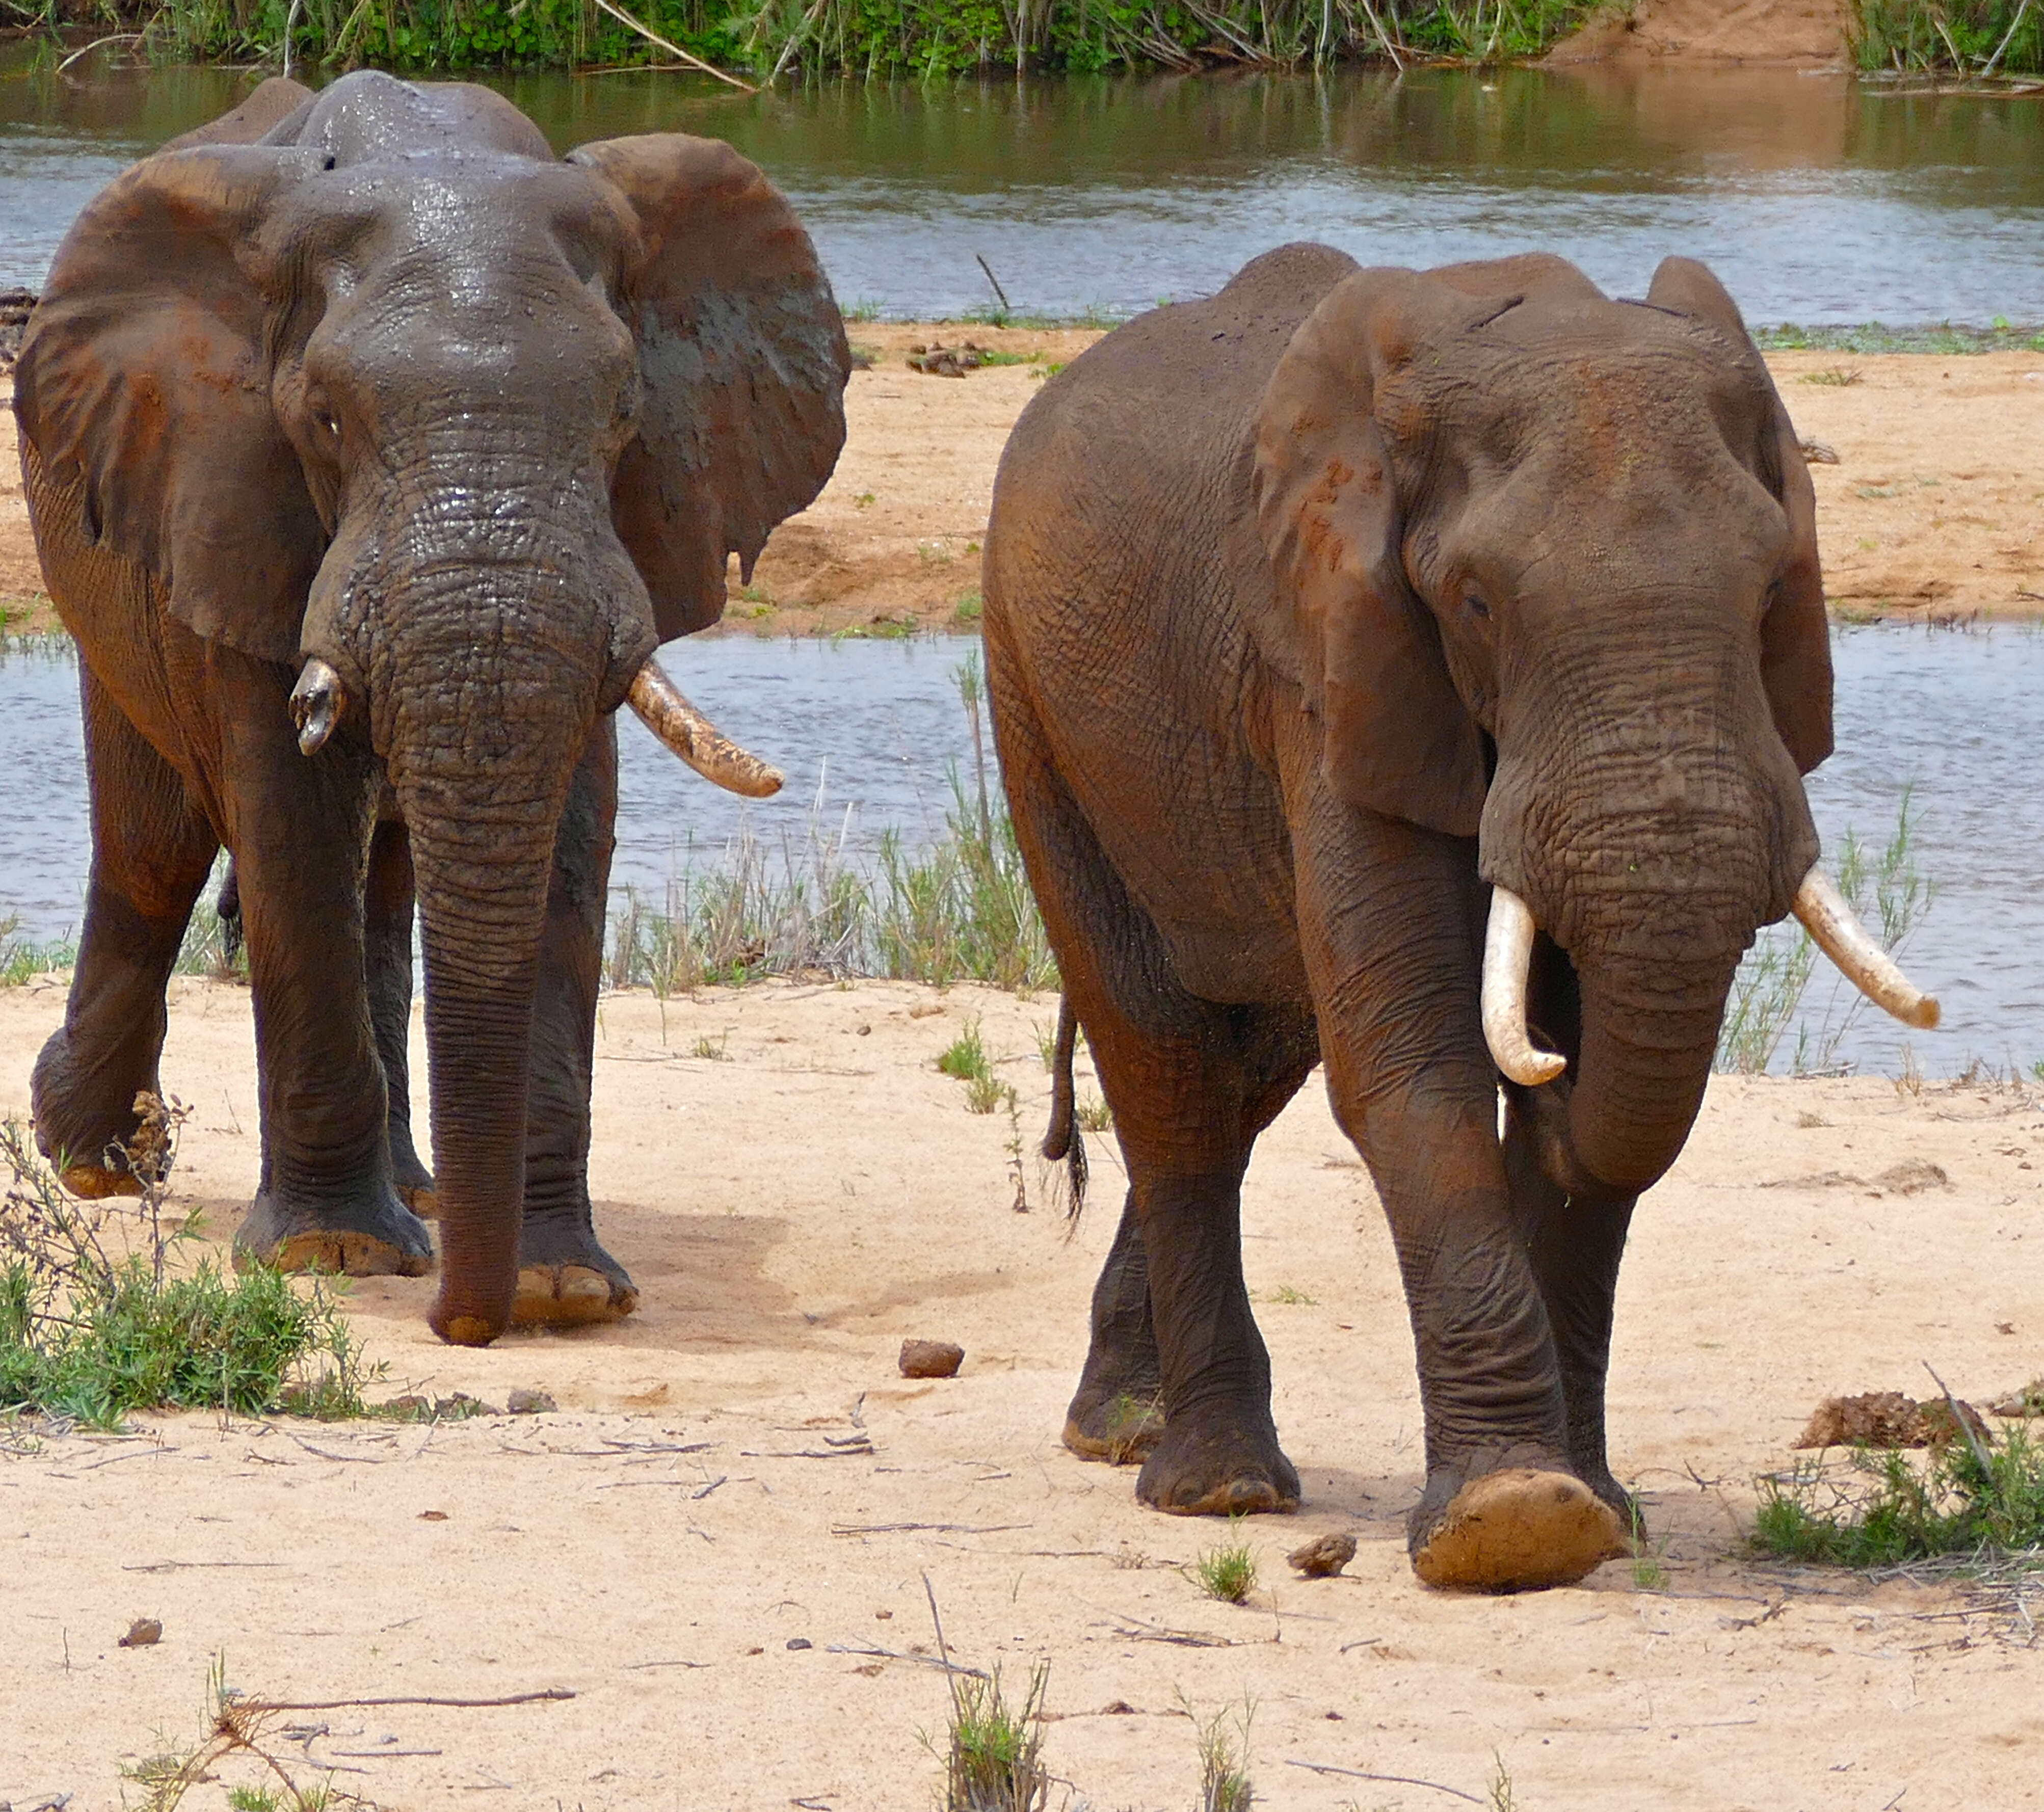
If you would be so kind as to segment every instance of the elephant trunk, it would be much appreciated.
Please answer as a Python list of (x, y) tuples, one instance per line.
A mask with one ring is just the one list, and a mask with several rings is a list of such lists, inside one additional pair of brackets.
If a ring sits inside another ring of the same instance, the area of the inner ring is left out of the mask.
[(1691, 962), (1578, 965), (1582, 1038), (1573, 1088), (1568, 1098), (1567, 1146), (1573, 1174), (1564, 1179), (1573, 1192), (1634, 1196), (1659, 1180), (1677, 1157), (1700, 1107), (1712, 1065), (1724, 1004), (1739, 960), (1735, 951)]

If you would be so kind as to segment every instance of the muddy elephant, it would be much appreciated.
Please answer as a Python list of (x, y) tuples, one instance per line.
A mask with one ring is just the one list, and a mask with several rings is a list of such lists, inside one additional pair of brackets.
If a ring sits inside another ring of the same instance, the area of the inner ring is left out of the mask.
[[(236, 1251), (287, 1265), (421, 1274), (432, 1261), (428, 1231), (400, 1192), (437, 1207), (444, 1266), (432, 1324), (451, 1342), (485, 1343), (512, 1323), (605, 1320), (630, 1311), (636, 1293), (594, 1230), (586, 1180), (594, 1023), (617, 796), (616, 709), (627, 701), (677, 752), (720, 783), (756, 794), (778, 779), (705, 724), (651, 658), (656, 646), (720, 616), (730, 554), (748, 571), (773, 526), (817, 493), (841, 448), (848, 357), (841, 321), (806, 234), (762, 173), (720, 142), (663, 134), (591, 143), (559, 159), (532, 122), (494, 93), (358, 72), (319, 93), (271, 80), (237, 110), (133, 167), (90, 203), (62, 246), (25, 339), (16, 382), (28, 497), (50, 593), (79, 644), (94, 843), (87, 909), (67, 1011), (33, 1076), (37, 1136), (82, 1191), (132, 1188), (117, 1150), (157, 1072), (167, 974), (218, 847), (232, 852), (252, 980), (262, 1109), (262, 1177)], [(412, 1151), (403, 1068), (415, 898), (421, 934), (434, 1172)]]
[[(1810, 482), (1787, 417), (1730, 298), (1702, 265), (1669, 259), (1643, 302), (1609, 301), (1570, 264), (1540, 255), (1422, 272), (1362, 268), (1334, 250), (1295, 244), (1256, 259), (1211, 300), (1155, 310), (1112, 333), (1048, 384), (1021, 418), (1001, 464), (985, 560), (986, 658), (1000, 754), (1022, 850), (1126, 1157), (1128, 1202), (1093, 1303), (1091, 1345), (1065, 1434), (1082, 1456), (1146, 1454), (1137, 1490), (1152, 1506), (1188, 1514), (1289, 1510), (1301, 1488), (1274, 1432), (1270, 1366), (1243, 1280), (1239, 1190), (1254, 1138), (1322, 1061), (1334, 1111), (1374, 1178), (1394, 1236), (1418, 1353), (1427, 1475), (1408, 1530), (1414, 1569), (1430, 1584), (1505, 1589), (1572, 1581), (1620, 1549), (1631, 1507), (1606, 1462), (1604, 1383), (1616, 1271), (1635, 1201), (1676, 1158), (1701, 1101), (1733, 971), (1759, 927), (1796, 909), (1877, 997), (1920, 1020), (1935, 1012), (1871, 946), (1823, 876), (1800, 777), (1831, 751), (1831, 678)], [(1048, 1151), (1072, 1136), (1062, 1077)]]

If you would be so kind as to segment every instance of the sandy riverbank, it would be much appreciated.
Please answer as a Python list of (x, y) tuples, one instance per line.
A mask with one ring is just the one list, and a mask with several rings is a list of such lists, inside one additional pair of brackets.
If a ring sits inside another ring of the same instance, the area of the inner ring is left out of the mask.
[[(1790, 1571), (1739, 1557), (1755, 1472), (1778, 1466), (1816, 1398), (1835, 1390), (1927, 1390), (1927, 1358), (1961, 1395), (1985, 1399), (2044, 1369), (2044, 1109), (2034, 1091), (1720, 1079), (1682, 1163), (1641, 1207), (1620, 1294), (1611, 1410), (1616, 1468), (1642, 1491), (1668, 1576), (1657, 1591), (1614, 1564), (1577, 1589), (1503, 1601), (1429, 1595), (1408, 1576), (1399, 1522), (1420, 1479), (1412, 1350), (1387, 1236), (1366, 1178), (1312, 1084), (1262, 1142), (1246, 1192), (1247, 1271), (1275, 1364), (1278, 1423), (1307, 1489), (1299, 1516), (1247, 1525), (1264, 1583), (1245, 1610), (1203, 1600), (1177, 1569), (1225, 1532), (1138, 1509), (1129, 1473), (1078, 1463), (1056, 1442), (1120, 1189), (1108, 1138), (1095, 1137), (1097, 1201), (1069, 1244), (1032, 1163), (1017, 1214), (1007, 1115), (975, 1116), (932, 1061), (974, 1015), (1018, 1096), (1025, 1150), (1041, 1129), (1047, 1084), (1036, 1043), (1055, 1006), (969, 988), (786, 984), (669, 1001), (613, 996), (601, 1009), (593, 1180), (603, 1229), (645, 1292), (644, 1312), (620, 1329), (451, 1352), (425, 1334), (428, 1281), (362, 1284), (349, 1313), (392, 1390), (551, 1391), (559, 1413), (425, 1428), (144, 1418), (140, 1440), (0, 1438), (0, 1799), (70, 1791), (73, 1812), (119, 1804), (118, 1767), (198, 1729), (208, 1663), (224, 1649), (233, 1684), (297, 1700), (505, 1695), (561, 1686), (573, 1699), (492, 1709), (349, 1706), (289, 1718), (344, 1787), (382, 1806), (908, 1809), (932, 1803), (943, 1703), (921, 1577), (934, 1585), (955, 1654), (1019, 1683), (1049, 1659), (1047, 1757), (1082, 1804), (1182, 1810), (1194, 1794), (1193, 1736), (1182, 1714), (1254, 1699), (1253, 1767), (1262, 1802), (1308, 1810), (1450, 1804), (1431, 1789), (1309, 1773), (1293, 1760), (1430, 1780), (1481, 1799), (1500, 1759), (1527, 1812), (2044, 1806), (2039, 1660), (1954, 1591)], [(164, 1084), (191, 1105), (178, 1186), (227, 1231), (256, 1179), (254, 1071), (245, 990), (177, 982)], [(0, 992), (0, 1115), (22, 1112), (33, 1054), (63, 1012), (62, 981)], [(1362, 1543), (1347, 1578), (1301, 1584), (1280, 1557), (1307, 1536), (1339, 1530)], [(969, 1354), (955, 1381), (906, 1383), (893, 1362), (905, 1336), (955, 1338)], [(1950, 1184), (1904, 1195), (1883, 1176), (1905, 1161), (1938, 1165)], [(125, 1650), (114, 1639), (138, 1616), (163, 1620), (160, 1645)]]
[[(1785, 353), (1769, 359), (1799, 432), (1833, 448), (1839, 462), (1814, 467), (1826, 581), (1835, 610), (1855, 620), (2032, 616), (2044, 613), (2044, 352), (2009, 352), (1968, 356)], [(873, 354), (874, 368), (854, 374), (847, 399), (850, 438), (833, 479), (814, 505), (776, 532), (748, 588), (733, 582), (724, 633), (804, 634), (970, 628), (977, 616), (979, 551), (999, 455), (1012, 425), (1052, 365), (1067, 362), (1099, 336), (1087, 330), (1035, 331), (858, 323), (849, 329), (854, 343)], [(0, 609), (16, 631), (55, 624), (40, 583), (13, 449), (12, 413), (0, 413)], [(961, 379), (921, 375), (905, 363), (912, 344), (971, 340), (1037, 362), (989, 368)]]

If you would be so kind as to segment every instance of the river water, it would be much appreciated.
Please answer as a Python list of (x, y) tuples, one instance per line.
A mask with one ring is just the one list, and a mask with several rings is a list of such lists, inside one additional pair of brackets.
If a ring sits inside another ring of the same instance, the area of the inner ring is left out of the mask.
[[(1383, 73), (898, 84), (834, 83), (753, 98), (689, 76), (536, 75), (498, 83), (563, 148), (592, 138), (662, 129), (726, 137), (759, 162), (797, 203), (843, 303), (913, 317), (991, 304), (982, 255), (1018, 310), (1120, 314), (1214, 290), (1253, 255), (1289, 239), (1322, 239), (1368, 262), (1421, 265), (1543, 247), (1565, 253), (1616, 293), (1640, 294), (1659, 258), (1674, 251), (1708, 259), (1756, 322), (2044, 322), (2044, 109), (2031, 100), (1885, 94), (1837, 75), (1738, 69)], [(0, 283), (39, 283), (56, 244), (83, 202), (127, 162), (231, 106), (255, 77), (208, 68), (109, 69), (90, 60), (58, 77), (46, 51), (0, 49)]]
[[(1821, 966), (1782, 1042), (1775, 1067), (1788, 1065), (1802, 1031), (1808, 1053), (1874, 1073), (1896, 1073), (1906, 1043), (1925, 1074), (1955, 1074), (1977, 1056), (2005, 1069), (2044, 1059), (2044, 898), (2038, 885), (2044, 833), (2044, 792), (2034, 781), (2036, 728), (2044, 690), (2044, 634), (2023, 627), (1961, 635), (1883, 627), (1846, 631), (1835, 636), (1838, 752), (1808, 783), (1828, 859), (1835, 862), (1848, 830), (1877, 847), (1892, 835), (1907, 793), (1916, 826), (1915, 865), (1935, 894), (1904, 952), (1912, 976), (1943, 999), (1945, 1027), (1934, 1034), (1908, 1033), (1869, 1008), (1860, 1012)], [(843, 839), (851, 858), (870, 862), (883, 830), (920, 846), (942, 834), (955, 770), (970, 785), (974, 748), (956, 674), (977, 648), (971, 640), (843, 643), (728, 637), (670, 648), (668, 663), (723, 727), (784, 767), (789, 785), (773, 801), (740, 803), (686, 770), (623, 713), (619, 840), (613, 880), (663, 900), (668, 881), (689, 868), (728, 861), (730, 840), (749, 831), (773, 862), (805, 861), (816, 833)], [(67, 652), (33, 652), (0, 660), (0, 916), (19, 916), (23, 935), (54, 939), (77, 925), (90, 850), (74, 661)]]

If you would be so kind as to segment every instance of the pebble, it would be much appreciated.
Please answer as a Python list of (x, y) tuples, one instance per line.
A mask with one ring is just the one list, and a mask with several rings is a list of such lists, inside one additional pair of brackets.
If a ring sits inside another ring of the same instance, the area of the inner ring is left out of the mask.
[(903, 1341), (897, 1364), (901, 1375), (910, 1378), (948, 1378), (956, 1375), (965, 1356), (963, 1348), (952, 1342), (912, 1338)]

